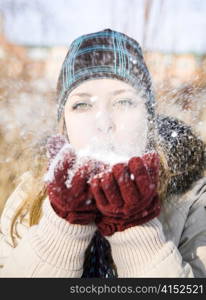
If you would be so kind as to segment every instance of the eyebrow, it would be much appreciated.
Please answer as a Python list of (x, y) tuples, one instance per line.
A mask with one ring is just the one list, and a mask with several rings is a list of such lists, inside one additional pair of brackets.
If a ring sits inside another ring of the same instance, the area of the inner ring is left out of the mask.
[[(113, 92), (111, 92), (111, 95), (118, 95), (124, 92), (133, 92), (133, 93), (135, 92), (131, 89), (119, 89), (121, 90), (117, 90)], [(72, 97), (74, 96), (78, 96), (82, 97), (87, 96), (92, 96), (91, 94), (82, 92), (83, 93), (76, 93), (72, 95)]]

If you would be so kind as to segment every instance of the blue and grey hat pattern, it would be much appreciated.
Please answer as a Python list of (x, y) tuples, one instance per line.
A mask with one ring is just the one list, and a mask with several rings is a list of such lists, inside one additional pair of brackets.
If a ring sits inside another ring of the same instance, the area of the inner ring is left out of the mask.
[(140, 45), (133, 39), (125, 34), (109, 29), (105, 29), (105, 30), (94, 33), (83, 35), (74, 40), (71, 44), (62, 66), (57, 85), (57, 99), (58, 105), (57, 116), (57, 120), (60, 121), (64, 107), (66, 101), (70, 92), (81, 83), (89, 79), (108, 78), (116, 78), (130, 84), (139, 91), (145, 100), (146, 105), (150, 116), (155, 117), (155, 101), (152, 89), (151, 77), (145, 63)]

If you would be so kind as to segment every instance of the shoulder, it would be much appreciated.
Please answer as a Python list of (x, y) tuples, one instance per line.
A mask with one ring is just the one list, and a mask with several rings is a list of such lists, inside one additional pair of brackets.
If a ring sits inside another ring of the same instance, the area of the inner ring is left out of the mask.
[[(17, 211), (23, 203), (26, 198), (27, 198), (29, 191), (29, 189), (33, 183), (34, 178), (33, 180), (32, 172), (28, 171), (24, 173), (18, 178), (18, 182), (16, 187), (12, 193), (11, 193), (4, 206), (4, 208), (1, 215), (0, 224), (0, 228), (1, 232), (7, 239), (8, 243), (13, 244), (13, 241), (11, 235), (12, 226), (12, 222), (14, 218)], [(28, 216), (26, 215), (20, 220), (16, 220), (15, 225), (16, 227), (18, 224), (18, 231), (22, 236), (29, 226), (28, 221)], [(15, 238), (19, 238), (21, 236), (19, 236)]]
[(187, 228), (192, 226), (193, 228), (196, 227), (195, 231), (196, 230), (206, 230), (206, 176), (204, 176), (193, 183), (190, 189), (180, 197), (177, 207), (181, 213), (182, 217), (185, 217), (185, 225)]
[(188, 196), (190, 200), (191, 206), (193, 209), (200, 206), (206, 206), (206, 176), (203, 176), (203, 177), (193, 183), (189, 191), (188, 192)]
[[(182, 225), (187, 222), (188, 219), (191, 219), (191, 215), (198, 214), (204, 215), (206, 212), (206, 175), (197, 180), (191, 185), (190, 189), (185, 192), (181, 193), (175, 193), (170, 195), (164, 199), (163, 205), (163, 209), (161, 215), (162, 220), (171, 219), (171, 223), (181, 222)], [(206, 220), (206, 215), (205, 218)]]

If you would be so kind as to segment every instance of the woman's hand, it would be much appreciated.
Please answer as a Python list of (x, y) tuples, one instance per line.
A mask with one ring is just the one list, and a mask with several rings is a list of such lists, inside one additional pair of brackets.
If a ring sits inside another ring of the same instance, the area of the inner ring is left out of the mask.
[[(57, 214), (68, 221), (72, 224), (88, 224), (94, 222), (98, 211), (88, 182), (91, 177), (100, 172), (102, 165), (98, 162), (94, 160), (88, 160), (83, 164), (78, 166), (78, 160), (76, 154), (69, 144), (63, 141), (58, 136), (49, 141), (49, 153), (51, 154), (49, 163), (49, 167), (47, 171), (47, 192), (51, 205)], [(57, 141), (60, 142), (60, 148), (55, 144)]]
[(143, 224), (156, 217), (160, 212), (160, 202), (157, 190), (159, 167), (159, 158), (158, 154), (154, 152), (155, 153), (148, 153), (141, 157), (134, 157), (129, 160), (128, 163), (119, 163), (113, 166), (111, 172), (101, 173), (101, 176), (98, 175), (93, 178), (90, 183), (92, 192), (95, 198), (97, 207), (102, 215), (95, 221), (101, 233), (108, 236), (117, 231), (122, 231), (130, 227)]

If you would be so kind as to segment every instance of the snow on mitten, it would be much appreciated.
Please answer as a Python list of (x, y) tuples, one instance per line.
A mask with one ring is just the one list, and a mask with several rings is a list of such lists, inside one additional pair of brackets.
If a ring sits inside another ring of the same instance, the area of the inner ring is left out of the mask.
[(59, 134), (54, 134), (56, 135), (53, 135), (48, 138), (46, 146), (47, 150), (47, 156), (49, 159), (49, 163), (54, 158), (61, 149), (66, 142), (67, 144), (67, 141), (65, 137), (63, 135)]
[(94, 221), (98, 212), (91, 190), (90, 186), (88, 183), (89, 179), (100, 171), (101, 167), (100, 163), (94, 160), (88, 159), (83, 163), (79, 163), (75, 152), (71, 145), (63, 141), (59, 148), (55, 147), (55, 137), (50, 144), (51, 149), (50, 153), (52, 153), (47, 172), (44, 178), (46, 185), (48, 195), (51, 205), (56, 213), (61, 217), (73, 224), (88, 224)]

